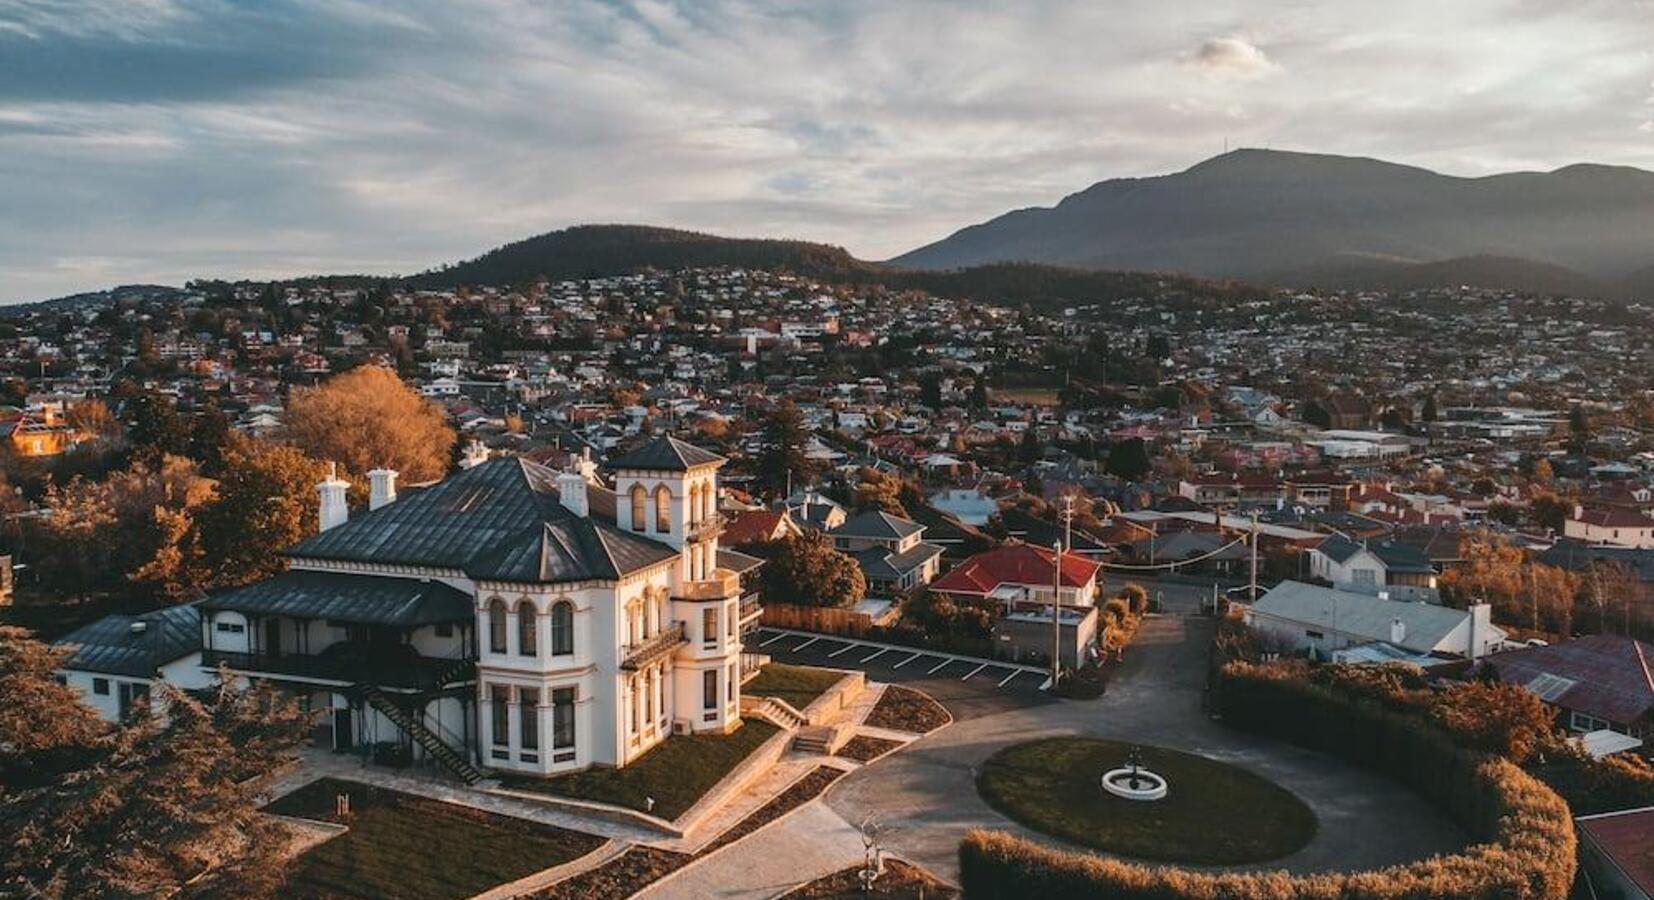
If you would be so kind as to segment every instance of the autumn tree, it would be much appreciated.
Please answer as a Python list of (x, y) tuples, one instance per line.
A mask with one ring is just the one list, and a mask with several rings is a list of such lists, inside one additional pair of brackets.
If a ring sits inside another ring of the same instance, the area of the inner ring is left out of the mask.
[(858, 511), (878, 511), (906, 518), (909, 514), (902, 500), (903, 484), (900, 476), (870, 467), (862, 467), (858, 473), (858, 481), (853, 492), (852, 505)]
[(236, 586), (274, 575), (285, 567), (278, 552), (317, 531), (318, 508), (314, 498), (315, 486), (325, 474), (325, 466), (292, 446), (237, 436), (227, 446), (215, 500), (199, 514), (201, 557), (208, 563), (213, 586)]
[(396, 470), (409, 482), (438, 480), (446, 473), (457, 436), (440, 405), (420, 395), (390, 370), (379, 366), (363, 366), (334, 377), (314, 388), (294, 388), (283, 419), (287, 438), (309, 457), (337, 463), (357, 478), (380, 466)]
[(1523, 550), (1500, 537), (1487, 533), (1465, 542), (1465, 564), (1450, 569), (1441, 576), (1441, 588), (1444, 600), (1460, 608), (1484, 601), (1492, 605), (1495, 617), (1504, 623), (1564, 634), (1571, 633), (1575, 595), (1578, 589), (1578, 577), (1560, 568), (1528, 560)]
[(19, 785), (49, 783), (73, 761), (88, 752), (104, 730), (104, 724), (91, 709), (80, 702), (79, 691), (57, 681), (54, 673), (71, 651), (34, 640), (24, 628), (0, 625), (0, 696), (6, 699), (0, 706), (0, 798)]
[(768, 560), (761, 570), (764, 595), (776, 602), (842, 608), (852, 606), (863, 598), (866, 588), (865, 578), (853, 558), (835, 549), (830, 539), (821, 532), (808, 531), (754, 548)]

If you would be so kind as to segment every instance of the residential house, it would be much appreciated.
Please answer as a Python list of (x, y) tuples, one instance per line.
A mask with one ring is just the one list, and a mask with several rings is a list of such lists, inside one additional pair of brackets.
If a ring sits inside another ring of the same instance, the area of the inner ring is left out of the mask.
[(1520, 649), (1493, 655), (1486, 662), (1503, 681), (1526, 686), (1557, 710), (1560, 725), (1576, 732), (1611, 731), (1644, 740), (1654, 738), (1654, 647), (1644, 642), (1616, 635), (1598, 634), (1576, 638), (1551, 645)]
[(880, 511), (866, 511), (827, 531), (836, 549), (852, 556), (865, 577), (869, 596), (888, 597), (928, 584), (935, 577), (943, 548), (923, 541), (925, 525)]
[(1491, 623), (1490, 606), (1481, 603), (1463, 611), (1427, 603), (1401, 601), (1288, 580), (1267, 592), (1245, 611), (1247, 624), (1299, 651), (1330, 659), (1335, 651), (1366, 644), (1388, 644), (1407, 653), (1477, 660), (1502, 647), (1507, 633)]

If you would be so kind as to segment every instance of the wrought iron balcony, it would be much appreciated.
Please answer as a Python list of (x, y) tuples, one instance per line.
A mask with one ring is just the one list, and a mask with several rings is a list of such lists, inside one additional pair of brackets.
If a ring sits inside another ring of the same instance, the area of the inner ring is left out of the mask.
[(622, 661), (621, 668), (625, 670), (636, 670), (668, 655), (688, 642), (683, 621), (676, 621), (654, 636), (622, 648)]
[(280, 679), (284, 677), (353, 684), (365, 683), (388, 689), (426, 691), (473, 681), (475, 677), (475, 661), (467, 659), (426, 657), (407, 648), (389, 652), (381, 646), (351, 642), (332, 645), (319, 655), (250, 653), (213, 650), (203, 650), (202, 665), (209, 668), (225, 665), (239, 673)]
[(739, 605), (739, 623), (744, 625), (760, 616), (763, 610), (760, 596), (756, 592), (743, 595)]

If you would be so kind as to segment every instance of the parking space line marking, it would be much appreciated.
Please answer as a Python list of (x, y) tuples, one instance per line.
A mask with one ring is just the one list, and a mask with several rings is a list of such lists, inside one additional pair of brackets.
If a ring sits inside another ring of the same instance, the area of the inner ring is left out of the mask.
[(829, 653), (828, 657), (835, 657), (850, 650), (859, 645), (853, 643), (848, 643), (843, 647)]
[(792, 648), (793, 652), (797, 652), (814, 643), (820, 640), (820, 637), (812, 637), (797, 646)]
[(760, 647), (767, 646), (788, 636), (787, 632), (781, 632), (759, 644)]
[(881, 648), (869, 656), (862, 659), (861, 663), (866, 663), (875, 658), (889, 651), (889, 648)]
[(910, 656), (895, 664), (894, 663), (893, 669), (901, 667), (917, 658), (923, 654), (915, 653)]
[(933, 674), (955, 661), (950, 658), (946, 658), (943, 662), (929, 670), (926, 674)]
[(963, 681), (967, 680), (988, 666), (987, 662), (978, 666), (959, 680)]
[(1004, 687), (1006, 684), (1019, 675), (1023, 674), (1023, 672), (1019, 670), (1014, 670), (1011, 674), (997, 684), (996, 687)]

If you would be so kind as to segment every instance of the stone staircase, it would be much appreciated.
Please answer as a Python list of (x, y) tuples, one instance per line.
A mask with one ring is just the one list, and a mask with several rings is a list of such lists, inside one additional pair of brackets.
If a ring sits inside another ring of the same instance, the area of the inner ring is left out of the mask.
[(769, 697), (744, 697), (742, 699), (742, 713), (759, 715), (785, 730), (797, 730), (807, 726), (808, 722), (803, 714), (784, 701)]
[(841, 724), (807, 726), (799, 729), (794, 738), (793, 749), (806, 753), (825, 755), (832, 755), (847, 742), (853, 730)]
[(460, 753), (371, 684), (358, 684), (357, 690), (366, 702), (405, 732), (445, 769), (469, 785), (474, 785), (484, 780), (486, 776)]

